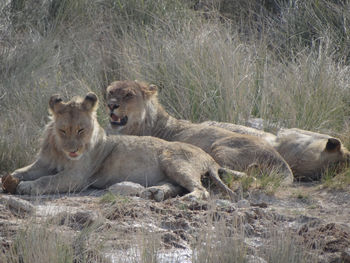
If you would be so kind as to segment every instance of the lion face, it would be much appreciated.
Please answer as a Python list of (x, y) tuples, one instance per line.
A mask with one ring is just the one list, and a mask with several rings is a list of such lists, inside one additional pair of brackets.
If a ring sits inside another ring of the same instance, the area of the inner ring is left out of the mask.
[(107, 88), (107, 105), (110, 112), (110, 123), (112, 128), (117, 129), (121, 128), (128, 125), (129, 126), (143, 121), (145, 117), (145, 113), (146, 103), (148, 99), (152, 96), (156, 94), (157, 90), (156, 86), (152, 85), (148, 85), (135, 81), (115, 81), (110, 84)]
[(81, 98), (76, 98), (66, 103), (57, 95), (51, 97), (49, 105), (54, 121), (54, 127), (55, 141), (58, 149), (59, 149), (65, 154), (68, 159), (75, 160), (79, 160), (89, 148), (93, 132), (94, 123), (94, 119), (93, 117), (95, 113), (97, 104), (97, 96), (93, 93), (88, 93), (83, 101)]

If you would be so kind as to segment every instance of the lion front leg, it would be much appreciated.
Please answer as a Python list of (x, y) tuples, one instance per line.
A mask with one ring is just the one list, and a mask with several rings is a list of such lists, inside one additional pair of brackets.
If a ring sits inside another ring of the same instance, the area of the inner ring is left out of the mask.
[(49, 172), (48, 165), (45, 164), (45, 162), (39, 159), (30, 165), (27, 166), (16, 170), (11, 174), (7, 174), (5, 175), (1, 178), (3, 191), (6, 192), (13, 194), (16, 192), (16, 189), (20, 181), (31, 181), (39, 178), (43, 176), (49, 175)]
[(48, 167), (49, 166), (45, 164), (45, 162), (39, 159), (33, 163), (25, 167), (15, 170), (11, 175), (15, 178), (19, 179), (21, 181), (30, 181), (35, 180), (43, 176), (49, 175), (50, 173)]
[(33, 181), (21, 181), (18, 185), (16, 189), (16, 194), (25, 195), (23, 194), (32, 195), (48, 194), (59, 193), (74, 192), (79, 191), (88, 186), (88, 183), (84, 182), (84, 178), (79, 174), (75, 173), (72, 171), (64, 171), (57, 174), (49, 176), (45, 176)]

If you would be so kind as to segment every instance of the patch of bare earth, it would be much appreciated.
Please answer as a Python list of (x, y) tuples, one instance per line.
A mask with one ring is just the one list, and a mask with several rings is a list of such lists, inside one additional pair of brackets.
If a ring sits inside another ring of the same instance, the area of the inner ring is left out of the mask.
[[(77, 237), (89, 228), (89, 234), (85, 236), (87, 246), (98, 247), (110, 262), (135, 262), (150, 255), (144, 252), (153, 250), (159, 262), (192, 262), (196, 250), (203, 242), (203, 236), (219, 224), (225, 227), (225, 237), (240, 237), (248, 258), (256, 262), (269, 262), (267, 248), (273, 248), (276, 237), (291, 238), (308, 255), (316, 262), (348, 262), (350, 242), (350, 191), (332, 192), (313, 184), (296, 184), (292, 187), (282, 189), (273, 196), (267, 195), (260, 191), (253, 191), (247, 199), (235, 203), (221, 199), (215, 199), (208, 201), (184, 201), (177, 197), (160, 203), (135, 197), (124, 197), (118, 196), (113, 200), (101, 202), (102, 197), (107, 191), (89, 191), (78, 194), (35, 197), (0, 195), (0, 243), (4, 252), (10, 246), (17, 232), (30, 224), (41, 224), (72, 237)], [(25, 200), (33, 207), (33, 211), (10, 207), (9, 198), (16, 200)]]

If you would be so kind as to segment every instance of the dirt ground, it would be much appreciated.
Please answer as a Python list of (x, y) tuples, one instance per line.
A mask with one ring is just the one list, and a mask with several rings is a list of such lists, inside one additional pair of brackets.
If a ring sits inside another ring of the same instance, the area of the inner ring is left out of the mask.
[[(292, 187), (281, 189), (272, 196), (257, 190), (251, 191), (247, 198), (236, 203), (215, 197), (208, 201), (185, 201), (179, 198), (175, 198), (160, 202), (128, 196), (112, 196), (106, 191), (91, 190), (77, 194), (43, 196), (39, 197), (19, 196), (12, 196), (0, 193), (0, 239), (4, 252), (10, 246), (18, 231), (28, 224), (44, 224), (55, 230), (73, 237), (88, 227), (93, 228), (87, 242), (89, 246), (98, 246), (110, 262), (138, 262), (144, 255), (139, 253), (143, 249), (155, 251), (159, 262), (199, 262), (194, 255), (204, 243), (211, 228), (218, 241), (219, 226), (224, 226), (224, 236), (239, 236), (246, 251), (247, 262), (270, 262), (269, 255), (265, 248), (274, 246), (276, 240), (289, 238), (311, 257), (313, 262), (349, 262), (350, 234), (350, 191), (330, 191), (312, 183), (304, 184), (295, 183)], [(27, 209), (11, 205), (10, 200), (27, 200), (32, 206)]]

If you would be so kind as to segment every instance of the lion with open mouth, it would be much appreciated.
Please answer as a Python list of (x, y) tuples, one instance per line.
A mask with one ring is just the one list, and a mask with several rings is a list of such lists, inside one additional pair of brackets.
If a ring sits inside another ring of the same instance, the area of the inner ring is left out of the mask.
[(189, 143), (198, 147), (210, 154), (219, 165), (235, 170), (245, 170), (250, 167), (255, 166), (269, 173), (272, 171), (280, 175), (282, 184), (287, 185), (293, 182), (293, 175), (291, 170), (287, 163), (269, 143), (263, 140), (253, 136), (234, 133), (221, 128), (204, 125), (196, 124), (186, 121), (176, 119), (169, 115), (158, 102), (156, 86), (136, 81), (116, 81), (107, 86), (107, 105), (110, 117), (111, 134), (123, 134), (145, 136), (153, 136), (170, 141), (177, 141)]

